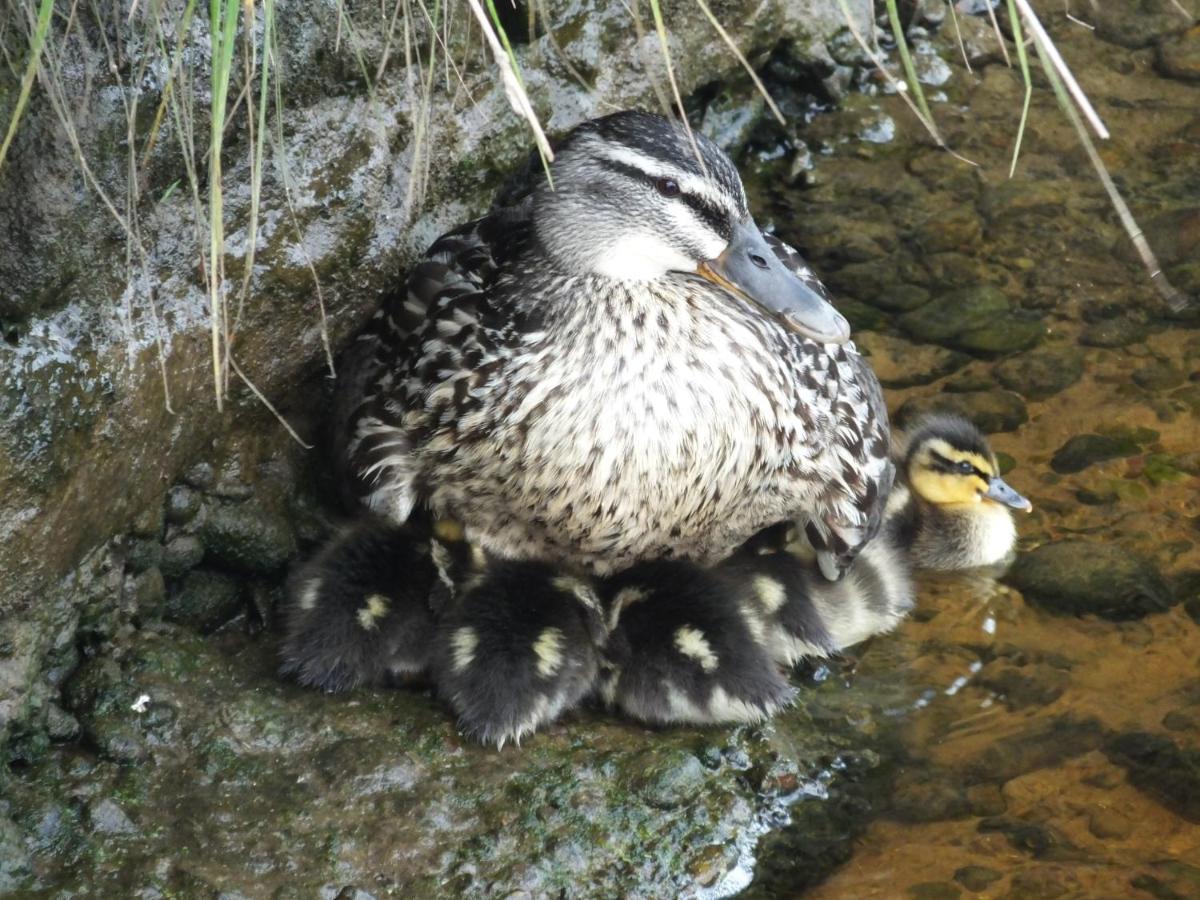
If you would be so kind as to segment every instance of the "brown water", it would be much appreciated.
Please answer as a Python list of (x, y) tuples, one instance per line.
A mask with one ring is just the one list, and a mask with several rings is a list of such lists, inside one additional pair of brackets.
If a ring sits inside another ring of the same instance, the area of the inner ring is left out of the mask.
[[(888, 390), (893, 412), (912, 398), (936, 397), (1000, 419), (993, 447), (1017, 461), (1007, 480), (1033, 500), (1034, 512), (1019, 522), (1023, 549), (1069, 537), (1114, 544), (1141, 555), (1169, 578), (1200, 569), (1198, 472), (1200, 336), (1193, 326), (1167, 320), (1077, 142), (1044, 84), (1039, 84), (1016, 178), (1006, 177), (1022, 92), (1018, 75), (995, 63), (969, 74), (946, 52), (956, 70), (934, 112), (952, 147), (980, 164), (974, 169), (933, 148), (896, 97), (853, 97), (840, 112), (816, 120), (814, 136), (829, 136), (826, 152), (815, 156), (814, 187), (781, 197), (764, 191), (780, 231), (805, 249), (863, 326), (879, 334), (914, 336), (912, 321), (893, 309), (898, 293), (995, 285), (1012, 307), (993, 322), (1040, 323), (1045, 332), (1035, 353), (1058, 372), (1082, 361), (1082, 376), (1058, 392), (1012, 383), (1021, 369), (997, 354), (951, 359), (946, 351), (863, 336), (886, 382), (926, 381), (939, 364), (956, 370), (925, 385)], [(894, 723), (891, 777), (848, 861), (811, 892), (812, 897), (1200, 897), (1200, 636), (1195, 588), (1177, 580), (1177, 606), (1125, 622), (1040, 610), (1010, 588), (980, 574), (923, 578), (918, 613), (897, 632), (866, 647), (849, 682), (870, 705), (872, 689), (906, 683), (915, 701), (901, 710), (875, 706)], [(1101, 151), (1172, 278), (1195, 295), (1200, 287), (1200, 82), (1164, 79), (1155, 70), (1155, 52), (1116, 46), (1053, 15), (1051, 31), (1114, 135)], [(1050, 459), (1069, 439), (1092, 432), (1130, 440), (1123, 455), (1070, 473), (1054, 472)], [(1112, 741), (1132, 733), (1159, 735), (1184, 754), (1154, 774), (1121, 765)], [(839, 139), (884, 113), (897, 120), (899, 138), (884, 144)], [(759, 883), (761, 893), (787, 897), (804, 880), (776, 877)], [(1197, 54), (1200, 30), (1179, 41)], [(881, 346), (895, 358), (882, 364)]]

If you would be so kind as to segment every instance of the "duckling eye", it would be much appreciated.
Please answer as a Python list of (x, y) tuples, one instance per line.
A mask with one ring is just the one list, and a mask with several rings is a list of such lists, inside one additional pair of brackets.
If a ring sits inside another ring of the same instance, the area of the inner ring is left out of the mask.
[(966, 475), (973, 474), (975, 470), (973, 464), (968, 461), (964, 460), (958, 462), (956, 467), (959, 473)]
[(669, 198), (674, 198), (679, 196), (681, 192), (680, 186), (674, 179), (664, 177), (656, 179), (654, 184), (657, 191), (663, 196)]

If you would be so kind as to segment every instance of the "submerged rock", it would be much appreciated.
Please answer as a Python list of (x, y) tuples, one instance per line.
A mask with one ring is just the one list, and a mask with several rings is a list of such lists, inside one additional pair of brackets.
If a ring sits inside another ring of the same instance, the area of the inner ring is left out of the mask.
[(1028, 400), (1043, 400), (1064, 390), (1079, 381), (1083, 373), (1083, 354), (1078, 348), (1065, 346), (1041, 348), (1018, 354), (995, 365), (991, 372), (1003, 386), (1020, 394)]
[(1193, 823), (1200, 824), (1200, 750), (1182, 748), (1165, 736), (1140, 732), (1117, 735), (1105, 744), (1105, 753), (1114, 761), (1126, 768), (1130, 783), (1172, 811)]
[(1010, 432), (1015, 430), (1028, 421), (1028, 410), (1019, 395), (1006, 391), (966, 391), (958, 393), (945, 393), (931, 397), (911, 398), (902, 405), (896, 415), (896, 424), (902, 428), (924, 414), (936, 411), (949, 412), (964, 416), (986, 433)]
[(1069, 474), (1081, 471), (1094, 464), (1108, 460), (1132, 456), (1141, 452), (1141, 446), (1131, 438), (1093, 434), (1083, 434), (1071, 438), (1056, 451), (1050, 463), (1052, 469), (1061, 474)]
[(1173, 602), (1171, 589), (1159, 572), (1149, 563), (1114, 544), (1074, 540), (1065, 540), (1046, 544), (1030, 552), (1020, 554), (1006, 578), (1031, 602), (1051, 612), (1076, 615), (1092, 614), (1114, 620), (1132, 619), (1168, 609)]
[(884, 387), (899, 388), (928, 384), (957, 370), (969, 362), (970, 358), (963, 354), (937, 346), (916, 344), (899, 337), (867, 331), (855, 334), (855, 342), (861, 352), (868, 357), (872, 368)]
[(942, 295), (918, 309), (900, 316), (899, 323), (903, 329), (918, 340), (937, 343), (964, 351), (986, 355), (1006, 353), (1028, 349), (1035, 345), (1045, 332), (1045, 327), (1038, 321), (1013, 317), (1010, 301), (1001, 290), (988, 284), (956, 290)]

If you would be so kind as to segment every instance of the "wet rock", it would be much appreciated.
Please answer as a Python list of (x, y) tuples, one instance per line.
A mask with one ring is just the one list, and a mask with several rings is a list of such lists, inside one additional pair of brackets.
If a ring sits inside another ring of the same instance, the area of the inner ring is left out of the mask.
[(1129, 317), (1119, 317), (1095, 322), (1085, 327), (1079, 337), (1079, 342), (1086, 346), (1106, 348), (1117, 348), (1144, 341), (1149, 333), (1147, 327), (1142, 323)]
[(986, 433), (993, 433), (1014, 431), (1028, 420), (1028, 410), (1019, 395), (1007, 391), (969, 392), (959, 393), (945, 393), (931, 397), (909, 398), (896, 413), (896, 423), (901, 428), (927, 413), (935, 411), (951, 412), (966, 417)]
[(1141, 872), (1130, 881), (1131, 886), (1150, 895), (1158, 900), (1187, 900), (1200, 895), (1200, 867), (1176, 860), (1164, 859), (1150, 863), (1151, 872)]
[(1164, 362), (1154, 362), (1135, 369), (1132, 375), (1133, 381), (1141, 387), (1151, 391), (1164, 391), (1180, 386), (1185, 381), (1185, 373), (1171, 364)]
[(1013, 900), (1050, 900), (1072, 893), (1078, 897), (1077, 885), (1072, 883), (1076, 880), (1069, 873), (1052, 869), (1035, 868), (1016, 872), (1011, 879), (1011, 889), (1008, 895)]
[(1002, 815), (1006, 810), (1006, 802), (1000, 787), (994, 784), (977, 784), (967, 788), (966, 795), (971, 814), (979, 817)]
[(14, 892), (26, 885), (32, 874), (31, 858), (22, 835), (15, 824), (5, 815), (0, 814), (0, 892)]
[(1103, 808), (1094, 811), (1089, 815), (1088, 826), (1089, 832), (1099, 839), (1104, 840), (1125, 839), (1132, 833), (1133, 824), (1126, 816), (1115, 810)]
[(1020, 394), (1028, 400), (1043, 400), (1064, 390), (1079, 381), (1083, 372), (1083, 353), (1074, 347), (1055, 345), (1018, 354), (997, 364), (991, 372), (1003, 386)]
[(138, 828), (117, 803), (110, 799), (106, 798), (89, 804), (87, 811), (88, 819), (92, 829), (95, 833), (103, 835), (132, 835), (138, 833)]
[(183, 482), (200, 491), (207, 491), (215, 486), (217, 475), (214, 466), (208, 462), (200, 462), (188, 468), (182, 475)]
[(708, 776), (700, 760), (691, 753), (676, 752), (664, 754), (647, 753), (644, 757), (632, 761), (629, 768), (629, 783), (650, 805), (660, 809), (671, 809), (687, 802), (701, 789)]
[(1055, 766), (1065, 760), (1096, 750), (1103, 742), (1103, 732), (1095, 719), (1079, 719), (1063, 716), (1042, 722), (1021, 733), (995, 740), (969, 763), (968, 772), (972, 778), (981, 781), (1004, 782), (1033, 770)]
[(1061, 697), (1071, 682), (1067, 673), (1047, 665), (1040, 664), (1024, 667), (1006, 666), (994, 671), (992, 667), (985, 668), (979, 679), (979, 683), (999, 695), (1010, 710), (1017, 710), (1048, 705)]
[(214, 630), (235, 616), (244, 609), (241, 586), (237, 580), (225, 574), (203, 569), (196, 569), (187, 573), (178, 589), (169, 596), (163, 614), (165, 619), (194, 629), (203, 633)]
[(190, 522), (200, 510), (202, 501), (200, 493), (186, 485), (182, 484), (173, 487), (169, 490), (166, 497), (164, 514), (167, 522), (180, 525)]
[(1168, 609), (1173, 601), (1171, 589), (1158, 571), (1145, 560), (1113, 544), (1074, 540), (1065, 540), (1045, 544), (1030, 552), (1020, 554), (1006, 577), (1030, 602), (1055, 613), (1075, 615), (1092, 614), (1115, 620), (1133, 619)]
[(924, 882), (910, 886), (906, 891), (906, 896), (915, 900), (953, 900), (961, 896), (961, 890), (954, 885), (946, 882)]
[(1051, 460), (1051, 469), (1061, 474), (1069, 474), (1079, 472), (1097, 463), (1113, 459), (1135, 456), (1142, 451), (1140, 445), (1131, 438), (1110, 436), (1095, 434), (1085, 434), (1073, 437), (1057, 450)]
[(78, 720), (72, 715), (55, 703), (49, 703), (47, 707), (46, 718), (47, 735), (54, 741), (67, 741), (74, 740), (80, 734), (80, 726)]
[(132, 573), (137, 574), (159, 565), (162, 557), (162, 545), (157, 539), (143, 538), (131, 541), (126, 557), (126, 566)]
[(855, 335), (855, 343), (862, 352), (869, 357), (871, 366), (883, 386), (891, 388), (899, 388), (930, 383), (955, 371), (970, 362), (968, 356), (939, 346), (914, 344), (902, 338), (875, 332), (861, 332)]
[(1200, 824), (1200, 750), (1182, 748), (1165, 736), (1142, 732), (1134, 732), (1116, 736), (1105, 744), (1104, 750), (1111, 760), (1126, 768), (1129, 782), (1167, 808), (1191, 822)]
[(968, 352), (989, 355), (1028, 349), (1039, 341), (1045, 330), (1040, 322), (1016, 318), (1012, 315), (1011, 305), (1003, 292), (989, 284), (955, 290), (940, 296), (918, 309), (903, 315), (898, 320), (901, 327), (917, 340), (937, 343)]
[(977, 893), (986, 890), (989, 886), (1003, 877), (999, 871), (983, 866), (971, 865), (958, 868), (954, 874), (954, 879), (970, 891)]
[(1052, 826), (1007, 816), (982, 818), (977, 827), (980, 832), (1001, 832), (1014, 848), (1038, 859), (1056, 860), (1061, 859), (1078, 859), (1081, 855), (1077, 849), (1062, 832)]
[(160, 568), (164, 577), (173, 580), (179, 579), (202, 562), (205, 551), (201, 539), (193, 535), (178, 535), (167, 542), (163, 549)]
[(971, 814), (964, 787), (955, 781), (951, 773), (929, 769), (908, 769), (898, 776), (892, 793), (890, 815), (899, 821), (917, 823), (933, 822), (964, 818)]
[[(1169, 0), (1131, 0), (1120, 4), (1099, 4), (1089, 11), (1090, 22), (1095, 25), (1096, 35), (1109, 42), (1128, 48), (1148, 47), (1164, 38), (1186, 30), (1192, 22), (1187, 15), (1181, 14), (1180, 7)], [(1194, 0), (1183, 0), (1183, 7), (1192, 16), (1197, 15)]]
[(166, 587), (163, 574), (159, 567), (155, 567), (148, 570), (134, 579), (133, 588), (134, 601), (139, 615), (147, 617), (157, 617), (161, 615), (165, 604), (166, 596)]
[(254, 574), (269, 574), (279, 571), (296, 552), (295, 539), (287, 519), (260, 507), (248, 504), (234, 505), (222, 504), (213, 509), (206, 517), (198, 533), (207, 555), (213, 561), (237, 571)]
[(1158, 46), (1155, 61), (1157, 70), (1166, 77), (1187, 81), (1200, 81), (1200, 27), (1194, 27), (1184, 33), (1167, 40)]

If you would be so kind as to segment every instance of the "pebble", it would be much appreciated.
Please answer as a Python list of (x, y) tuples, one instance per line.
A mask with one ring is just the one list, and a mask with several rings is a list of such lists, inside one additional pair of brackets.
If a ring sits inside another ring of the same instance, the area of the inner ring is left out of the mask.
[(106, 798), (90, 804), (87, 809), (88, 819), (93, 831), (98, 834), (109, 835), (130, 835), (137, 834), (139, 829), (120, 807), (111, 799)]
[(1137, 0), (1139, 2), (1099, 3), (1089, 9), (1087, 14), (1097, 37), (1114, 44), (1133, 49), (1151, 46), (1164, 38), (1188, 29), (1190, 18), (1181, 14), (1179, 7), (1170, 0)]
[(203, 632), (212, 631), (235, 616), (244, 606), (239, 583), (228, 575), (203, 569), (196, 569), (186, 574), (179, 588), (168, 597), (163, 618)]
[(1159, 572), (1145, 560), (1114, 544), (1079, 540), (1064, 540), (1045, 544), (1030, 552), (1022, 553), (1006, 577), (1029, 601), (1050, 612), (1072, 615), (1094, 614), (1112, 620), (1132, 619), (1168, 609), (1173, 601), (1170, 588)]
[(1131, 821), (1121, 813), (1111, 809), (1101, 808), (1093, 811), (1089, 816), (1088, 825), (1089, 832), (1094, 836), (1102, 840), (1125, 839), (1132, 833), (1133, 826)]
[(178, 535), (170, 540), (164, 547), (160, 567), (165, 578), (175, 580), (183, 577), (186, 573), (200, 564), (204, 557), (204, 547), (200, 539), (193, 535)]
[(202, 499), (200, 493), (186, 485), (181, 484), (174, 486), (168, 491), (165, 502), (165, 517), (168, 523), (180, 525), (190, 522), (200, 510)]
[(1200, 81), (1200, 25), (1182, 34), (1163, 42), (1157, 49), (1155, 64), (1157, 71), (1166, 77), (1186, 81)]
[(953, 900), (961, 896), (961, 890), (953, 884), (946, 882), (924, 882), (910, 886), (906, 891), (906, 896), (912, 900)]
[(1148, 335), (1148, 330), (1144, 324), (1127, 317), (1119, 317), (1093, 323), (1084, 328), (1079, 337), (1079, 342), (1086, 346), (1106, 348), (1117, 348), (1144, 341)]
[(1003, 877), (1000, 872), (984, 866), (970, 865), (957, 869), (954, 874), (954, 879), (970, 891), (979, 892), (986, 890), (989, 886)]
[(1162, 391), (1172, 389), (1183, 384), (1185, 380), (1185, 373), (1169, 363), (1163, 362), (1154, 362), (1134, 370), (1131, 377), (1135, 383), (1146, 390), (1155, 391)]

